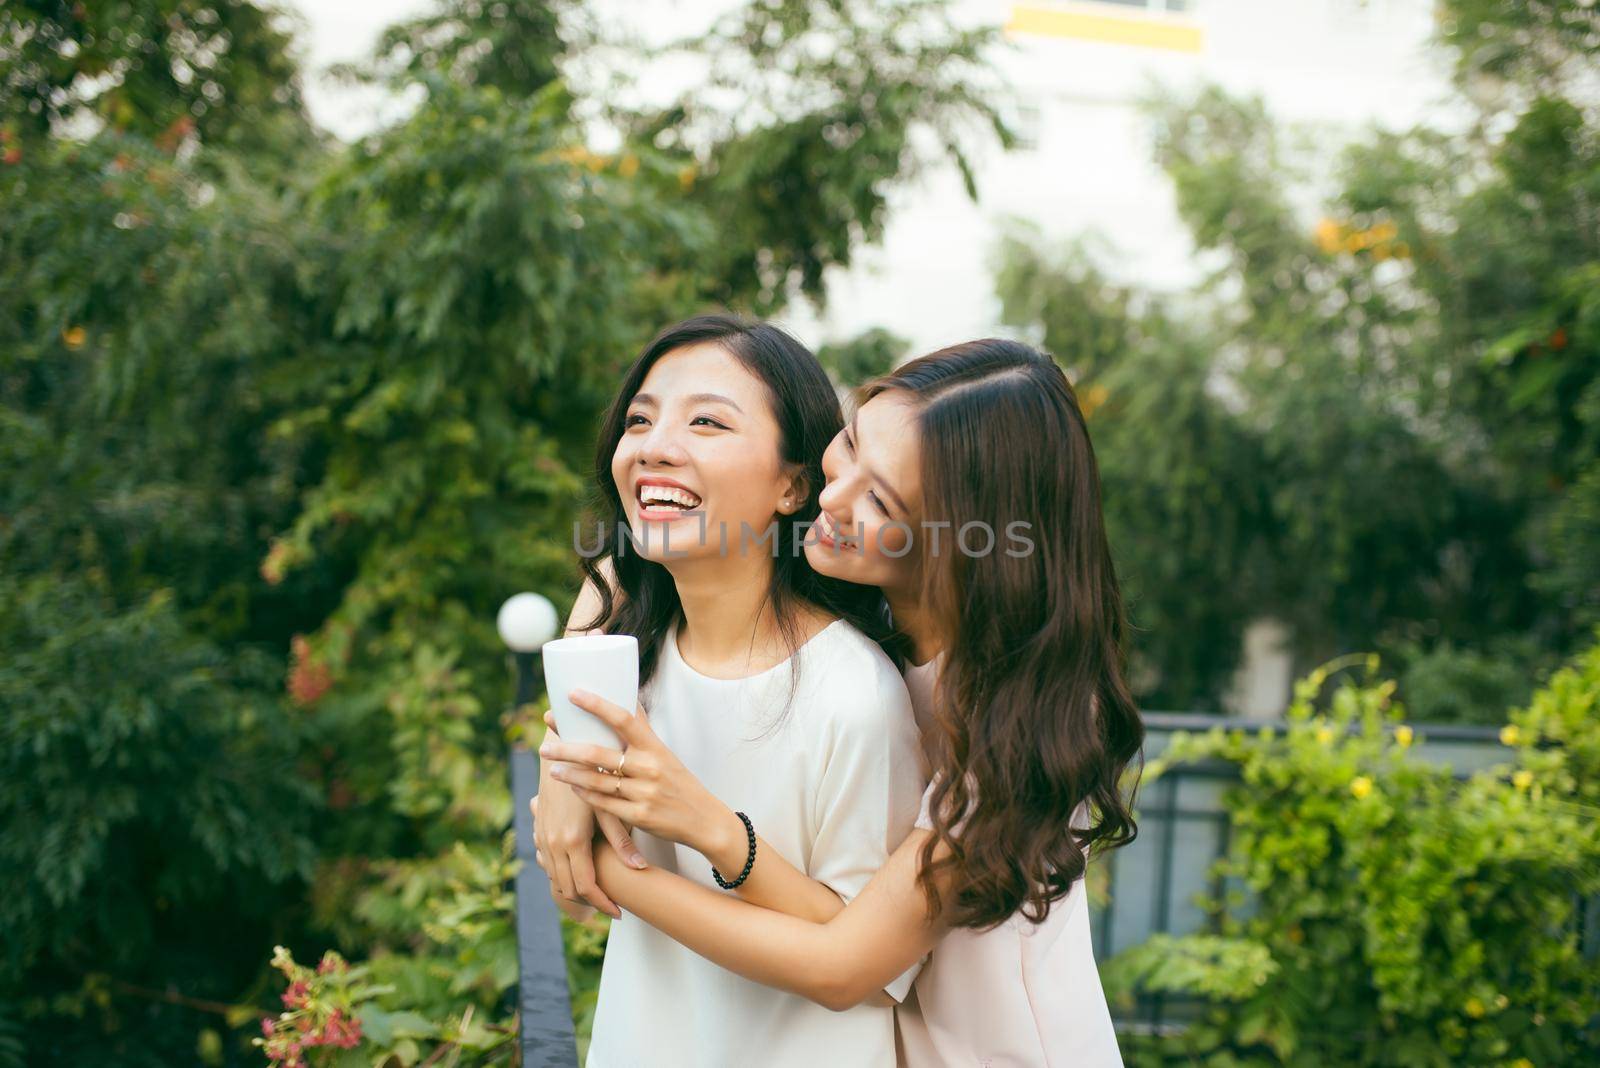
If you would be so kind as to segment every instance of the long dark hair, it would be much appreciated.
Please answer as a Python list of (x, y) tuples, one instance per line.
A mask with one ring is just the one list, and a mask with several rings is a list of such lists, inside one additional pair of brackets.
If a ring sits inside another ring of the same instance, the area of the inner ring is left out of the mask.
[[(1098, 467), (1082, 413), (1066, 376), (1049, 358), (1018, 342), (990, 338), (953, 346), (908, 363), (867, 388), (868, 398), (891, 389), (909, 394), (919, 408), (925, 523), (989, 524), (994, 550), (973, 555), (951, 547), (923, 558), (923, 602), (938, 631), (945, 658), (937, 690), (938, 723), (933, 756), (934, 783), (929, 808), (934, 833), (922, 852), (919, 882), (931, 908), (952, 926), (989, 929), (1020, 910), (1036, 924), (1084, 872), (1089, 854), (1128, 843), (1136, 834), (1131, 792), (1123, 793), (1123, 773), (1141, 750), (1144, 728), (1124, 677), (1124, 612), (1102, 518)], [(1070, 827), (1080, 804), (1088, 807), (1087, 827)], [(936, 867), (933, 854), (941, 842), (951, 852)], [(940, 869), (949, 874), (943, 897), (934, 878)]]
[[(801, 645), (797, 608), (807, 603), (853, 624), (897, 658), (902, 644), (890, 634), (880, 591), (820, 575), (811, 567), (791, 531), (810, 524), (819, 514), (818, 498), (823, 484), (821, 454), (844, 424), (837, 395), (814, 354), (789, 334), (770, 324), (720, 314), (698, 316), (665, 328), (648, 343), (629, 369), (600, 429), (594, 462), (592, 515), (601, 530), (597, 550), (580, 556), (582, 570), (599, 592), (601, 604), (597, 617), (581, 627), (634, 635), (639, 641), (641, 682), (651, 677), (669, 628), (681, 617), (681, 605), (673, 578), (665, 567), (619, 545), (628, 521), (611, 469), (613, 455), (624, 434), (628, 408), (654, 363), (672, 351), (709, 341), (720, 345), (764, 384), (779, 429), (782, 460), (803, 469), (807, 495), (802, 506), (779, 526), (768, 596), (780, 631), (792, 655)], [(601, 564), (612, 560), (614, 578), (609, 581)]]

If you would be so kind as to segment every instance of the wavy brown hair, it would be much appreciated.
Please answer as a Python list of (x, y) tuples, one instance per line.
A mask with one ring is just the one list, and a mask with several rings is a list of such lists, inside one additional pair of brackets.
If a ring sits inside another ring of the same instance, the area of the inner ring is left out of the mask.
[[(1104, 525), (1097, 465), (1085, 421), (1067, 377), (1049, 358), (1018, 342), (988, 338), (950, 347), (906, 364), (868, 387), (867, 398), (891, 390), (911, 395), (918, 408), (925, 523), (949, 522), (952, 536), (971, 523), (988, 524), (993, 551), (968, 554), (946, 539), (941, 552), (923, 544), (923, 603), (937, 627), (945, 658), (937, 690), (938, 723), (929, 808), (933, 834), (921, 854), (919, 882), (931, 909), (952, 926), (988, 929), (1019, 911), (1037, 924), (1084, 873), (1089, 854), (1129, 843), (1136, 835), (1131, 784), (1125, 793), (1123, 775), (1142, 749), (1143, 726), (1124, 677), (1124, 613)], [(950, 854), (934, 863), (941, 844)]]

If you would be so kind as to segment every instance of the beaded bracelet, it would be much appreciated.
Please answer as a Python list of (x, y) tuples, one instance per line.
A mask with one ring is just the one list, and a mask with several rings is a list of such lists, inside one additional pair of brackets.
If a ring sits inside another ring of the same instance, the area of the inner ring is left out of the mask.
[(746, 827), (749, 850), (748, 858), (740, 875), (733, 881), (726, 881), (713, 865), (711, 869), (713, 877), (718, 885), (723, 889), (730, 890), (737, 888), (745, 882), (752, 870), (756, 855), (756, 835), (751, 821), (744, 812), (734, 812)]

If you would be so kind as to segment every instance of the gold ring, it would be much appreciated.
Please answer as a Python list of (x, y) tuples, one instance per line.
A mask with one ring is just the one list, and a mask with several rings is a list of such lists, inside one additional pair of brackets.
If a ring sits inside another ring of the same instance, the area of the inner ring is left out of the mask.
[(623, 752), (615, 773), (620, 776), (624, 774), (624, 770), (626, 759), (626, 752)]
[(620, 776), (614, 783), (614, 788), (613, 792), (614, 796), (620, 796), (621, 788)]

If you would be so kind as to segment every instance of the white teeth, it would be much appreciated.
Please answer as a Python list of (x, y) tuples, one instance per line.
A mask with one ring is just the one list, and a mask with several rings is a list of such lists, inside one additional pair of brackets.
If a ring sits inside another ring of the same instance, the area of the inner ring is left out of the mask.
[(638, 487), (638, 499), (643, 504), (667, 504), (689, 509), (696, 507), (700, 502), (700, 498), (689, 491), (669, 486), (646, 484)]

